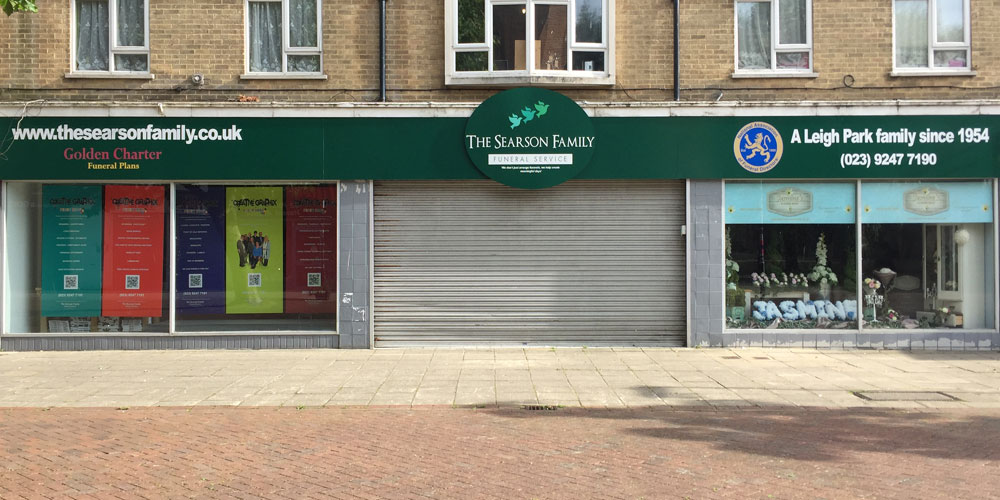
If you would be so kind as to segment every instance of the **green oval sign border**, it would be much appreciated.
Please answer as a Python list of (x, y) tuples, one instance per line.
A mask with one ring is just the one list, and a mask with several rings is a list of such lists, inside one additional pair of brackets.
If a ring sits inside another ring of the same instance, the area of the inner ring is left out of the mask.
[(480, 104), (467, 121), (464, 140), (466, 152), (475, 166), (488, 177), (507, 186), (525, 189), (540, 189), (555, 186), (575, 177), (588, 165), (593, 155), (596, 139), (591, 119), (584, 110), (571, 99), (557, 92), (546, 89), (525, 87), (507, 90), (494, 95)]

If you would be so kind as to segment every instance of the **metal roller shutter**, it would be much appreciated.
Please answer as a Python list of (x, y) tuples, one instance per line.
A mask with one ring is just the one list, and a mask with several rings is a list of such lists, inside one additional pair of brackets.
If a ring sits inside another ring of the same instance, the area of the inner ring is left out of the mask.
[(652, 181), (572, 181), (553, 188), (535, 191), (510, 188), (491, 181), (387, 181), (374, 183), (374, 327), (377, 346), (467, 344), (684, 345), (686, 310), (685, 238), (681, 233), (686, 207), (684, 182)]

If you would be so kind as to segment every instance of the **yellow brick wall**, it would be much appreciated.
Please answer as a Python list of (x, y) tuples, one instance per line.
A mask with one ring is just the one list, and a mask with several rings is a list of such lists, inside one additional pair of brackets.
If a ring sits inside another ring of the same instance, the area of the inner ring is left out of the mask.
[[(1000, 21), (1000, 0), (971, 0), (972, 64), (977, 76), (892, 77), (892, 0), (813, 0), (813, 29), (814, 69), (819, 77), (810, 79), (787, 78), (737, 79), (731, 77), (734, 67), (734, 2), (730, 0), (700, 0), (696, 2), (681, 2), (681, 71), (684, 100), (714, 99), (722, 89), (724, 100), (860, 100), (883, 99), (951, 99), (996, 98), (999, 73), (997, 25)], [(849, 74), (854, 79), (853, 87), (849, 88), (843, 83)]]
[[(378, 99), (378, 2), (374, 0), (326, 1), (323, 6), (324, 80), (240, 80), (244, 67), (244, 0), (150, 0), (150, 61), (155, 80), (99, 79), (65, 79), (70, 67), (70, 0), (39, 2), (39, 13), (0, 16), (0, 102), (31, 99), (76, 100), (232, 101), (243, 95), (257, 96), (264, 101), (311, 102), (360, 102)], [(891, 0), (815, 0), (813, 13), (815, 78), (733, 79), (734, 0), (687, 0), (681, 2), (681, 88), (684, 101), (713, 100), (722, 92), (722, 100), (830, 100), (994, 98), (999, 81), (1000, 0), (972, 0), (972, 62), (977, 76), (891, 78), (892, 44)], [(616, 0), (616, 83), (610, 88), (560, 89), (573, 98), (604, 101), (668, 101), (673, 98), (672, 3), (668, 0)], [(449, 101), (479, 101), (498, 89), (451, 89), (444, 87), (444, 0), (389, 0), (388, 5), (388, 98), (394, 102)], [(204, 73), (206, 85), (195, 88), (188, 81), (191, 74)], [(852, 89), (843, 84), (847, 74), (854, 78)]]

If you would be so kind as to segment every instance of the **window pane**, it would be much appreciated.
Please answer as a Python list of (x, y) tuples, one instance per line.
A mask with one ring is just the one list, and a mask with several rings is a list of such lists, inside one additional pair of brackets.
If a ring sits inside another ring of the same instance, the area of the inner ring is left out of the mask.
[(968, 67), (967, 50), (936, 50), (934, 53), (934, 66), (937, 67), (962, 68)]
[(109, 70), (109, 16), (107, 0), (77, 0), (77, 49), (76, 60), (77, 70)]
[(281, 2), (249, 2), (249, 20), (250, 72), (282, 72), (281, 14)]
[(928, 8), (926, 0), (895, 0), (896, 67), (927, 67), (928, 61)]
[(548, 70), (565, 70), (567, 66), (567, 5), (535, 5), (535, 69)]
[(810, 56), (809, 52), (780, 52), (776, 54), (776, 59), (777, 67), (783, 69), (806, 69), (810, 68)]
[(118, 0), (117, 25), (117, 41), (119, 46), (144, 46), (145, 28), (145, 12), (144, 8), (145, 0)]
[(965, 42), (964, 21), (964, 0), (937, 0), (937, 41), (942, 42)]
[(458, 43), (485, 43), (485, 0), (459, 0), (458, 7)]
[[(12, 264), (9, 270), (10, 330), (17, 333), (61, 332), (85, 334), (92, 332), (167, 332), (168, 282), (165, 263), (169, 194), (165, 185), (45, 185), (33, 183), (9, 183), (8, 187), (7, 222), (7, 252)], [(115, 159), (94, 161), (110, 165)]]
[(320, 55), (289, 55), (287, 62), (289, 72), (308, 72), (317, 73), (321, 71), (320, 64)]
[(575, 41), (579, 43), (603, 43), (603, 8), (601, 0), (577, 0), (576, 4)]
[(604, 71), (605, 65), (605, 56), (604, 52), (573, 51), (573, 70), (580, 71)]
[(176, 323), (178, 331), (205, 331), (334, 330), (336, 326), (336, 185), (296, 186), (239, 186), (177, 185), (176, 229)]
[(991, 182), (962, 181), (958, 182), (867, 182), (862, 185), (862, 279), (865, 286), (865, 328), (993, 328), (996, 297), (993, 282), (996, 267), (993, 232), (993, 195)]
[(761, 2), (741, 2), (737, 4), (738, 28), (738, 63), (739, 69), (771, 69), (771, 62), (770, 57), (771, 51), (770, 4)]
[(779, 44), (804, 44), (808, 43), (807, 32), (808, 28), (807, 23), (807, 0), (780, 0), (779, 7)]
[(484, 52), (459, 52), (455, 53), (455, 63), (456, 71), (488, 71), (487, 61), (488, 62), (487, 52), (483, 51)]
[(127, 71), (148, 72), (148, 56), (144, 54), (120, 54), (115, 56), (115, 71)]
[(498, 5), (493, 7), (493, 71), (526, 70), (526, 36), (525, 5)]
[(855, 328), (859, 313), (856, 292), (855, 226), (851, 224), (727, 224), (726, 285), (726, 312), (728, 328)]
[(317, 47), (317, 0), (289, 0), (289, 45), (292, 47)]

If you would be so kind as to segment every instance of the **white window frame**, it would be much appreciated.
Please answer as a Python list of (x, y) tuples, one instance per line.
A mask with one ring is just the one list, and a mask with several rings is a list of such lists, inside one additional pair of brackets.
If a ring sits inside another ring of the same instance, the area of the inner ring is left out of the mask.
[[(118, 0), (107, 0), (109, 15), (109, 35), (110, 39), (108, 44), (109, 58), (108, 70), (77, 70), (77, 0), (70, 0), (70, 72), (64, 75), (68, 78), (129, 78), (152, 79), (149, 37), (149, 0), (144, 0), (144, 46), (123, 46), (118, 43), (117, 16), (117, 6)], [(115, 69), (115, 55), (128, 55), (131, 54), (147, 55), (147, 71), (124, 71)]]
[[(893, 69), (891, 75), (896, 76), (972, 75), (976, 75), (972, 65), (971, 54), (971, 11), (970, 0), (963, 0), (963, 11), (964, 42), (937, 42), (937, 10), (936, 5), (938, 0), (926, 0), (928, 4), (928, 38), (927, 65), (923, 67), (898, 67), (896, 59), (897, 52), (896, 27), (896, 0), (892, 0), (892, 20), (893, 30), (892, 59)], [(937, 50), (965, 50), (967, 54), (967, 63), (966, 67), (951, 68), (934, 66), (933, 54)]]
[[(492, 85), (555, 84), (567, 86), (613, 85), (615, 61), (614, 40), (615, 27), (614, 16), (616, 0), (602, 0), (603, 17), (602, 28), (602, 41), (598, 43), (576, 43), (576, 0), (484, 0), (485, 16), (484, 43), (458, 43), (458, 0), (445, 0), (445, 84), (459, 86)], [(567, 10), (567, 68), (572, 68), (572, 55), (574, 51), (599, 51), (605, 54), (605, 71), (557, 70), (535, 70), (534, 7), (537, 5), (565, 6)], [(501, 5), (522, 5), (526, 10), (525, 15), (526, 53), (525, 70), (493, 71), (492, 7)], [(487, 56), (488, 71), (457, 71), (455, 67), (455, 54), (462, 52), (484, 52)]]
[[(323, 52), (322, 13), (323, 7), (322, 0), (317, 0), (317, 24), (316, 47), (290, 47), (289, 0), (244, 0), (244, 73), (239, 78), (244, 79), (327, 79), (323, 71)], [(280, 72), (252, 72), (250, 68), (250, 34), (249, 3), (281, 3), (282, 68)], [(288, 55), (318, 55), (320, 59), (320, 70), (316, 72), (288, 72)]]
[[(778, 4), (783, 0), (734, 0), (733, 6), (734, 20), (734, 71), (733, 78), (760, 77), (814, 77), (818, 76), (814, 71), (813, 31), (812, 0), (806, 0), (806, 44), (779, 44), (780, 25)], [(770, 38), (771, 38), (770, 69), (739, 69), (739, 24), (738, 9), (740, 3), (771, 3)], [(808, 52), (809, 66), (805, 68), (777, 68), (777, 54), (787, 52)]]

